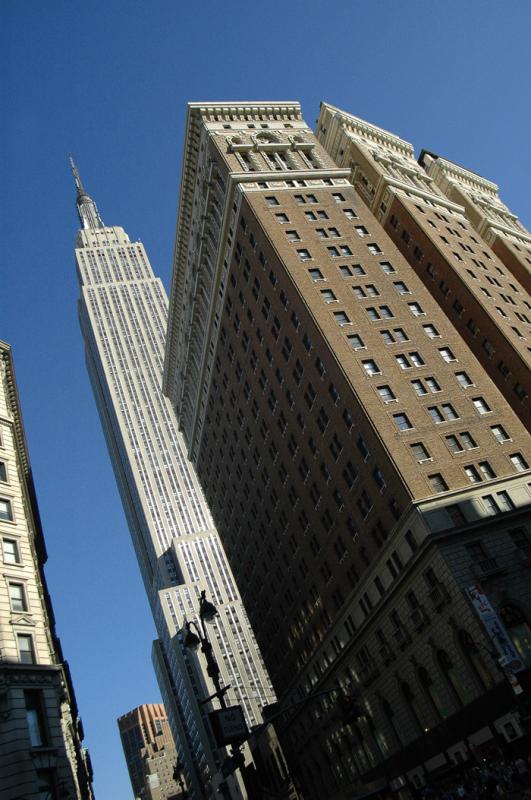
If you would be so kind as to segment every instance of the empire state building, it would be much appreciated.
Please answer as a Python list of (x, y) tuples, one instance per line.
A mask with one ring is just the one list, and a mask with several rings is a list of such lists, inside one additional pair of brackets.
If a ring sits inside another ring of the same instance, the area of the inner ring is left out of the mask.
[(183, 647), (182, 627), (196, 617), (200, 592), (204, 589), (219, 611), (211, 627), (213, 652), (221, 669), (221, 683), (228, 686), (227, 705), (242, 704), (249, 727), (261, 722), (261, 708), (275, 697), (217, 532), (171, 408), (161, 391), (168, 303), (162, 281), (154, 275), (142, 243), (132, 242), (122, 227), (104, 225), (94, 201), (84, 190), (76, 166), (72, 163), (77, 193), (76, 204), (81, 226), (77, 236), (75, 255), (80, 288), (79, 313), (87, 366), (135, 550), (159, 637), (153, 648), (154, 665), (190, 790), (195, 798), (211, 797), (221, 756), (215, 748), (205, 716), (209, 707), (199, 702), (213, 690), (201, 669), (201, 660)]

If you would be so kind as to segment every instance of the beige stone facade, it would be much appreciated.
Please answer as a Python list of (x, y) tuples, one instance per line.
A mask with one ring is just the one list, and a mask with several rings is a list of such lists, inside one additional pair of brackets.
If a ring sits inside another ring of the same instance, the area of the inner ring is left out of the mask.
[(68, 668), (64, 661), (60, 643), (55, 631), (53, 613), (44, 573), (46, 551), (32, 479), (28, 452), (25, 440), (11, 349), (7, 344), (0, 342), (0, 552), (2, 572), (0, 583), (0, 795), (3, 800), (30, 800), (45, 797), (55, 800), (66, 796), (80, 800), (92, 800), (90, 759), (82, 744), (83, 732)]
[[(453, 317), (383, 227), (400, 192), (414, 188), (419, 197), (432, 198), (431, 178), (411, 157), (411, 145), (359, 121), (367, 147), (378, 140), (385, 159), (391, 151), (408, 169), (382, 182), (379, 160), (362, 153), (339, 160), (343, 131), (318, 130), (328, 154), (301, 117), (298, 103), (218, 104), (189, 105), (165, 367), (165, 390), (173, 403), (281, 704), (294, 709), (278, 731), (291, 769), (305, 798), (348, 798), (385, 774), (397, 791), (409, 781), (424, 783), (434, 771), (489, 741), (523, 740), (514, 698), (464, 590), (479, 581), (510, 623), (526, 664), (531, 664), (529, 633), (530, 599), (524, 576), (530, 536), (530, 442), (526, 427)], [(443, 212), (454, 229), (468, 225), (461, 208), (436, 190)], [(359, 696), (357, 718), (341, 719), (341, 695)], [(508, 334), (504, 340), (515, 364), (521, 352)], [(506, 584), (507, 572), (521, 582)]]

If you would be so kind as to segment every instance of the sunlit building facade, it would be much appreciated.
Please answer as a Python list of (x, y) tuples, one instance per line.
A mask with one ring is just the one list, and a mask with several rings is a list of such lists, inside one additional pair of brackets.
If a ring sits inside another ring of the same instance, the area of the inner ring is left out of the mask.
[(25, 437), (11, 347), (0, 340), (0, 556), (2, 572), (0, 583), (0, 797), (4, 800), (58, 800), (67, 796), (73, 800), (93, 800), (91, 764), (87, 749), (82, 746), (84, 734), (69, 670), (55, 628), (54, 615), (45, 577), (46, 547), (38, 509)]
[[(431, 180), (420, 165), (410, 166), (411, 147), (384, 131), (357, 120), (360, 139), (376, 166), (373, 173), (354, 175), (354, 155), (346, 156), (350, 129), (337, 110), (322, 113), (317, 137), (303, 120), (298, 103), (213, 103), (191, 103), (188, 109), (163, 388), (173, 404), (281, 704), (292, 712), (276, 727), (289, 765), (306, 800), (342, 799), (429, 782), (434, 774), (491, 746), (525, 747), (525, 737), (514, 694), (495, 646), (475, 609), (470, 592), (478, 585), (506, 626), (506, 641), (522, 682), (531, 667), (531, 602), (529, 572), (531, 537), (531, 445), (520, 407), (515, 409), (455, 320), (384, 228), (398, 205), (432, 201)], [(442, 211), (426, 202), (456, 230), (469, 226), (462, 209), (436, 189)], [(513, 332), (497, 327), (514, 365), (523, 353)], [(391, 150), (403, 173), (376, 184)], [(376, 210), (369, 200), (380, 191)]]
[(160, 280), (154, 276), (142, 243), (132, 242), (122, 228), (105, 226), (92, 199), (85, 193), (74, 166), (77, 191), (77, 207), (81, 224), (76, 246), (76, 264), (80, 285), (79, 316), (84, 341), (87, 366), (137, 557), (159, 636), (153, 650), (154, 664), (176, 744), (186, 775), (186, 783), (195, 798), (209, 797), (215, 790), (216, 777), (223, 755), (215, 748), (206, 716), (211, 705), (198, 702), (214, 691), (201, 666), (201, 658), (184, 649), (182, 632), (186, 622), (197, 616), (199, 590), (204, 590), (220, 612), (210, 627), (213, 649), (221, 670), (222, 683), (231, 687), (226, 694), (227, 704), (242, 704), (249, 727), (261, 722), (260, 708), (273, 700), (272, 690), (222, 546), (171, 409), (161, 390), (167, 315), (167, 297)]

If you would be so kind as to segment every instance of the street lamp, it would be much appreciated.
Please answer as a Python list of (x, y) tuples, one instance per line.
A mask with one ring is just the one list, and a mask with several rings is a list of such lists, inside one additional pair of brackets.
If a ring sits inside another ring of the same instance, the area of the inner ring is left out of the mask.
[(219, 677), (220, 673), (220, 669), (216, 661), (205, 624), (213, 622), (218, 612), (214, 605), (206, 599), (206, 591), (202, 590), (200, 597), (199, 614), (200, 625), (194, 621), (186, 621), (186, 635), (184, 639), (184, 646), (195, 651), (200, 647), (202, 652), (205, 656), (207, 664), (207, 673), (212, 680), (216, 689), (215, 694), (208, 698), (209, 700), (216, 696), (219, 700), (222, 708), (226, 708), (225, 693), (229, 687), (222, 688)]

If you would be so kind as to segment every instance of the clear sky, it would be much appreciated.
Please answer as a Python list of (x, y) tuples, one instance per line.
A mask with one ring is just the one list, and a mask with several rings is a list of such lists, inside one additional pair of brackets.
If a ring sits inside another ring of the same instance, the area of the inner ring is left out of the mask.
[(143, 239), (154, 269), (169, 287), (186, 103), (190, 100), (301, 100), (306, 120), (313, 126), (323, 99), (400, 135), (415, 145), (436, 151), (500, 184), (504, 201), (531, 228), (529, 181), (531, 174), (530, 122), (531, 4), (528, 0), (273, 0), (265, 1), (167, 0), (0, 0), (0, 66), (3, 79), (2, 97), (0, 235), (0, 337), (13, 345), (24, 417), (49, 555), (47, 573), (63, 646), (71, 667), (94, 769), (97, 800), (126, 800), (132, 796), (114, 719), (138, 704), (159, 699), (149, 657), (154, 632), (86, 374), (76, 314), (77, 285), (72, 254), (77, 222), (67, 153), (74, 152), (86, 188), (97, 202), (105, 224), (122, 225), (133, 239)]

